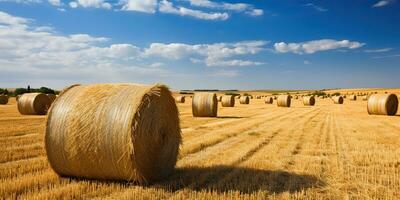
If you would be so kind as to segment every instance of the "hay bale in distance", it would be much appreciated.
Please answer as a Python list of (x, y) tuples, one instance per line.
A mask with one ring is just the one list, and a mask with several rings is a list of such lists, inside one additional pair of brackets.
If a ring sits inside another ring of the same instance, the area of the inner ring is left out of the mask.
[(315, 104), (315, 98), (312, 96), (305, 96), (307, 97), (303, 97), (303, 104), (306, 106), (314, 106)]
[(181, 140), (181, 133), (178, 110), (171, 93), (167, 87), (162, 85), (151, 86), (132, 84), (95, 84), (93, 85), (78, 85), (65, 90), (54, 103), (49, 111), (46, 129), (45, 144), (48, 159), (54, 171), (63, 176), (70, 176), (94, 179), (121, 180), (133, 181), (140, 183), (149, 183), (163, 178), (172, 172), (175, 166)]
[(45, 115), (50, 107), (52, 103), (50, 99), (46, 94), (40, 93), (24, 93), (18, 100), (18, 109), (21, 114), (26, 115)]
[(291, 96), (289, 95), (279, 95), (277, 99), (277, 105), (280, 107), (290, 107), (291, 103)]
[(179, 103), (185, 103), (185, 96), (177, 96), (175, 99), (176, 102)]
[(355, 95), (350, 95), (349, 98), (350, 101), (356, 101), (357, 100), (357, 96)]
[(205, 92), (203, 93), (195, 93), (195, 94), (192, 100), (192, 112), (194, 117), (217, 117), (218, 105), (217, 97), (215, 93), (209, 93)]
[(4, 105), (8, 103), (9, 99), (10, 98), (6, 95), (1, 94), (0, 97), (0, 105)]
[(226, 95), (222, 97), (221, 103), (222, 107), (234, 107), (235, 103), (235, 100), (233, 95)]
[(369, 97), (367, 96), (369, 95), (364, 95), (362, 98), (363, 101), (367, 101)]
[(239, 100), (240, 104), (249, 104), (250, 100), (250, 97), (248, 96), (241, 96)]
[(217, 99), (218, 102), (221, 102), (222, 98), (222, 96), (218, 96)]
[(265, 99), (265, 103), (268, 104), (272, 104), (273, 102), (273, 98), (271, 95), (270, 97), (266, 97)]
[(394, 94), (374, 94), (369, 97), (367, 105), (367, 110), (370, 115), (394, 115), (397, 113), (398, 107), (398, 97)]
[(335, 104), (343, 104), (344, 100), (345, 99), (341, 96), (335, 96), (331, 98), (333, 99), (331, 100), (333, 100)]

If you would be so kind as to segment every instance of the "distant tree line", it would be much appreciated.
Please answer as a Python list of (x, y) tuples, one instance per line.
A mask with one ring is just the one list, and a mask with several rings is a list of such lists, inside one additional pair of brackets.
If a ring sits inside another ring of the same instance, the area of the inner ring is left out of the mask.
[(0, 88), (0, 94), (3, 94), (11, 96), (15, 96), (20, 95), (26, 93), (38, 93), (53, 94), (57, 94), (60, 92), (55, 90), (54, 90), (50, 88), (45, 87), (35, 88), (30, 88), (30, 86), (26, 87), (28, 88), (16, 88), (15, 91), (9, 91), (6, 89)]

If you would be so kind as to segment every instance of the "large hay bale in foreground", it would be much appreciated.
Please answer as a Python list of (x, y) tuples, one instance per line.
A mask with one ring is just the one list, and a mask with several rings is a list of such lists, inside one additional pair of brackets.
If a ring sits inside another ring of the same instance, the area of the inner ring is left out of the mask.
[(355, 95), (350, 95), (349, 98), (350, 101), (356, 101), (357, 100), (357, 96)]
[(185, 103), (185, 96), (177, 96), (175, 99), (176, 102), (179, 103)]
[(398, 107), (398, 97), (394, 94), (374, 94), (369, 97), (367, 105), (367, 109), (369, 114), (380, 115), (394, 115), (397, 113)]
[(280, 107), (290, 107), (291, 103), (291, 96), (289, 95), (279, 95), (277, 99), (277, 105)]
[(53, 101), (57, 98), (56, 95), (52, 94), (46, 94), (49, 98), (51, 101), (51, 102), (55, 102)]
[(195, 93), (195, 94), (192, 100), (192, 112), (194, 117), (217, 117), (218, 105), (217, 97), (215, 93), (209, 93), (205, 92), (203, 93)]
[(242, 98), (241, 96), (239, 100), (240, 104), (249, 104), (250, 100), (250, 97), (248, 96), (242, 96)]
[(0, 95), (0, 105), (4, 105), (8, 103), (9, 99), (10, 98), (6, 95)]
[(272, 104), (273, 102), (273, 97), (269, 96), (271, 97), (266, 97), (265, 99), (265, 103), (268, 104)]
[(222, 107), (234, 107), (235, 103), (235, 101), (234, 96), (230, 95), (226, 95), (222, 97), (221, 103)]
[(331, 98), (333, 99), (331, 100), (333, 100), (335, 104), (343, 104), (344, 100), (345, 99), (341, 96), (335, 96)]
[(46, 94), (40, 93), (24, 93), (18, 100), (18, 109), (21, 114), (26, 115), (45, 115), (50, 107), (52, 103), (50, 99)]
[(305, 96), (307, 97), (303, 97), (303, 104), (306, 106), (314, 106), (315, 104), (315, 98), (312, 96)]
[(45, 145), (48, 159), (52, 168), (61, 176), (70, 176), (94, 179), (126, 180), (141, 183), (147, 183), (164, 178), (174, 170), (181, 140), (178, 110), (171, 93), (168, 88), (162, 85), (151, 86), (131, 84), (96, 84), (83, 86), (77, 85), (64, 91), (54, 103), (49, 111), (45, 139)]

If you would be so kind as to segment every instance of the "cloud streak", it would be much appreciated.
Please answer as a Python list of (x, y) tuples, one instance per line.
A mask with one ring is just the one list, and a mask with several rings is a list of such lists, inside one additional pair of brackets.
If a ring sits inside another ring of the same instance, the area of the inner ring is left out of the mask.
[(387, 6), (390, 4), (394, 3), (394, 0), (381, 0), (379, 1), (373, 5), (372, 6), (373, 8), (377, 8)]
[(287, 43), (283, 42), (275, 43), (274, 46), (276, 52), (281, 53), (287, 53), (289, 52), (297, 54), (311, 54), (322, 51), (326, 51), (336, 49), (343, 48), (354, 49), (359, 48), (365, 45), (366, 44), (354, 41), (344, 40), (339, 41), (330, 39), (323, 39), (319, 40), (316, 40), (298, 43)]

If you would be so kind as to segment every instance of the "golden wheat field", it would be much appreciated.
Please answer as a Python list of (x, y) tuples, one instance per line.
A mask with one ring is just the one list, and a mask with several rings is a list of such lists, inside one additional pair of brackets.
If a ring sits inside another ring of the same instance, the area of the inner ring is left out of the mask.
[(317, 99), (316, 106), (303, 106), (302, 100), (293, 99), (291, 108), (280, 108), (273, 104), (265, 104), (263, 99), (251, 99), (250, 105), (240, 105), (237, 98), (235, 107), (219, 107), (217, 118), (193, 118), (191, 108), (191, 99), (187, 98), (186, 103), (178, 104), (180, 115), (183, 140), (175, 172), (167, 179), (148, 185), (139, 185), (127, 182), (91, 180), (59, 177), (52, 171), (47, 160), (44, 147), (44, 137), (46, 116), (23, 116), (18, 113), (15, 100), (13, 97), (7, 105), (0, 105), (0, 198), (5, 199), (182, 199), (398, 199), (400, 195), (400, 114), (391, 117), (367, 115), (366, 101), (345, 101), (343, 105), (333, 104), (331, 99)]

